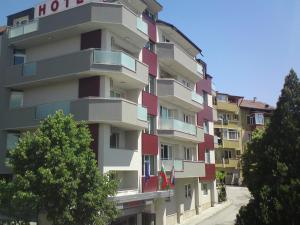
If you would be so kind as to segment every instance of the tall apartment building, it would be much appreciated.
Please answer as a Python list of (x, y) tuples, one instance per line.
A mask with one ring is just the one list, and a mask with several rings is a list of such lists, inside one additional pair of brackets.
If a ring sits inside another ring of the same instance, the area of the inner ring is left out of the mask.
[(217, 93), (216, 99), (217, 119), (215, 123), (215, 133), (217, 146), (216, 151), (216, 167), (218, 171), (225, 172), (226, 176), (225, 180), (227, 184), (238, 184), (240, 178), (241, 168), (240, 159), (242, 148), (241, 130), (240, 109), (239, 104), (243, 97), (230, 95), (223, 93)]
[[(4, 164), (6, 151), (14, 146), (24, 131), (33, 130), (37, 127), (40, 120), (60, 109), (67, 113), (73, 114), (75, 119), (87, 121), (94, 140), (91, 147), (95, 153), (100, 173), (114, 171), (121, 182), (115, 199), (123, 215), (112, 224), (145, 224), (169, 225), (179, 223), (213, 205), (216, 200), (214, 155), (213, 146), (213, 119), (211, 77), (207, 75), (205, 63), (195, 58), (202, 50), (174, 26), (156, 19), (163, 6), (154, 0), (118, 1), (84, 0), (50, 0), (37, 6), (9, 16), (7, 22), (8, 28), (0, 37), (1, 46), (0, 105), (0, 175), (7, 177), (11, 176), (11, 171)], [(169, 177), (173, 169), (176, 179), (175, 184), (170, 184), (170, 189), (161, 189), (159, 171), (163, 165)], [(150, 164), (150, 178), (146, 180), (144, 167)]]
[(217, 93), (216, 106), (218, 117), (217, 121), (215, 123), (215, 136), (216, 158), (216, 167), (218, 171), (223, 171), (226, 175), (225, 180), (227, 184), (241, 184), (243, 179), (242, 176), (242, 167), (241, 156), (244, 152), (254, 130), (262, 128), (267, 124), (274, 108), (265, 103), (256, 101), (256, 99), (252, 100), (247, 100), (240, 96), (235, 96), (222, 93)]

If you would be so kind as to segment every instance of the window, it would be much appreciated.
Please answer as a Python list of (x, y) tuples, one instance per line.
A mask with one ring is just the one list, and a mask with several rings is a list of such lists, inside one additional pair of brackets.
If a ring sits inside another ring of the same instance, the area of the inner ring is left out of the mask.
[(205, 152), (205, 162), (206, 164), (210, 164), (211, 160), (210, 159), (210, 150), (206, 149)]
[(146, 15), (153, 20), (156, 20), (157, 16), (156, 14), (149, 11), (150, 10), (145, 10), (144, 14)]
[(263, 113), (255, 113), (255, 124), (262, 125), (264, 125), (264, 117)]
[(143, 159), (143, 165), (142, 172), (143, 176), (145, 175), (146, 167), (145, 168), (146, 164), (146, 161), (148, 161), (150, 166), (150, 175), (153, 175), (151, 176), (155, 175), (155, 156), (153, 155), (144, 155), (142, 161)]
[(185, 184), (185, 198), (192, 198), (192, 191), (191, 184), (187, 184), (186, 186)]
[(10, 94), (10, 98), (9, 107), (10, 109), (19, 108), (23, 106), (23, 92), (19, 91), (12, 91)]
[(241, 151), (240, 150), (236, 150), (236, 155), (239, 156), (241, 155)]
[(26, 57), (25, 50), (22, 50), (14, 49), (14, 60), (13, 64), (15, 65), (24, 64), (26, 61)]
[(235, 130), (229, 129), (228, 132), (228, 139), (231, 140), (238, 140), (238, 132)]
[(238, 121), (239, 119), (239, 115), (235, 114), (233, 114), (233, 120), (234, 120)]
[(255, 124), (255, 119), (253, 115), (248, 115), (247, 118), (247, 124), (251, 125)]
[(20, 137), (20, 133), (13, 133), (9, 132), (8, 134), (7, 132), (7, 136), (6, 149), (11, 149), (15, 148), (17, 144)]
[(227, 95), (223, 95), (219, 94), (217, 96), (217, 101), (227, 102), (228, 100), (228, 96)]
[(192, 124), (193, 123), (193, 119), (192, 116), (185, 114), (183, 116), (183, 121), (186, 123)]
[(110, 97), (115, 98), (121, 98), (122, 97), (122, 93), (119, 91), (115, 90), (111, 90), (110, 93)]
[(208, 105), (208, 93), (204, 91), (203, 92), (203, 103), (204, 105)]
[(28, 23), (29, 19), (29, 16), (22, 16), (24, 17), (16, 18), (13, 20), (13, 26), (17, 26), (22, 25)]
[(225, 150), (224, 154), (224, 158), (227, 159), (231, 159), (232, 158), (232, 154), (231, 151), (227, 150)]
[(148, 78), (148, 84), (145, 88), (144, 90), (149, 93), (153, 95), (155, 95), (155, 79), (156, 81), (155, 77), (154, 77), (151, 75), (149, 75)]
[(203, 124), (204, 132), (204, 133), (208, 134), (209, 132), (209, 121), (205, 120)]
[(166, 38), (167, 37), (163, 35), (162, 38), (162, 42), (170, 42), (170, 40)]
[(208, 184), (203, 183), (201, 184), (202, 188), (203, 195), (208, 195)]
[(151, 41), (148, 41), (144, 47), (150, 51), (153, 52), (155, 52), (155, 43)]
[(172, 147), (171, 145), (161, 144), (161, 160), (172, 160)]
[(239, 134), (237, 130), (231, 129), (223, 129), (223, 138), (229, 140), (238, 140), (239, 136)]
[(192, 158), (192, 149), (188, 147), (184, 147), (184, 151), (185, 155), (184, 160), (190, 160), (191, 162)]
[(155, 123), (156, 123), (155, 121), (156, 117), (148, 114), (148, 118), (147, 116), (148, 122), (148, 130), (147, 128), (146, 133), (150, 134), (154, 134), (155, 128)]
[(119, 133), (111, 133), (110, 138), (110, 147), (113, 148), (119, 148)]
[(172, 110), (162, 106), (160, 106), (160, 117), (164, 119), (169, 119), (173, 118), (173, 114)]

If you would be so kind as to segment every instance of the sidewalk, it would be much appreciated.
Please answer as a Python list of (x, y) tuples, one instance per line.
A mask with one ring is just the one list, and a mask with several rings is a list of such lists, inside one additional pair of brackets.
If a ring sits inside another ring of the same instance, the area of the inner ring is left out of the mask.
[(226, 202), (219, 204), (215, 204), (215, 206), (207, 209), (200, 213), (200, 214), (193, 217), (184, 221), (181, 225), (197, 225), (208, 218), (209, 218), (221, 211), (230, 206), (233, 203), (229, 200), (226, 201)]

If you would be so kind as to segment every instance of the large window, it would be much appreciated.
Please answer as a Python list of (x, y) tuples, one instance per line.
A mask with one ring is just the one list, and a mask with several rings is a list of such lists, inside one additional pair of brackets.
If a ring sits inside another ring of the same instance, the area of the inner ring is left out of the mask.
[(192, 191), (191, 184), (187, 184), (186, 186), (185, 184), (185, 198), (192, 198)]
[(262, 113), (255, 113), (255, 121), (257, 125), (264, 125), (264, 114)]
[(228, 101), (228, 97), (229, 96), (225, 95), (218, 94), (217, 97), (217, 101), (226, 102)]
[(148, 77), (148, 84), (145, 88), (145, 91), (153, 95), (155, 95), (155, 84), (156, 78), (154, 76), (150, 75)]
[(148, 129), (146, 129), (146, 133), (150, 134), (154, 134), (155, 133), (155, 129), (156, 117), (148, 114)]
[(15, 148), (17, 144), (20, 137), (20, 133), (15, 132), (17, 133), (8, 132), (10, 133), (7, 133), (7, 138), (6, 147), (8, 150), (11, 149)]
[(26, 61), (26, 57), (25, 50), (15, 49), (14, 50), (14, 60), (13, 64), (15, 65), (24, 64)]
[(9, 108), (13, 109), (14, 108), (19, 108), (23, 106), (23, 92), (19, 91), (11, 91), (10, 96)]
[(210, 164), (211, 160), (210, 159), (210, 150), (206, 149), (205, 152), (205, 162), (206, 164)]
[(169, 119), (174, 118), (174, 114), (172, 110), (162, 106), (160, 106), (160, 118), (165, 119)]
[(186, 114), (184, 114), (183, 117), (183, 121), (186, 123), (193, 124), (194, 122), (194, 120), (193, 116)]
[(224, 158), (227, 159), (231, 159), (232, 157), (232, 152), (229, 150), (225, 150), (224, 154)]
[(208, 185), (209, 184), (203, 183), (201, 184), (202, 188), (201, 187), (203, 195), (208, 195)]
[(185, 156), (184, 159), (187, 160), (191, 161), (192, 159), (192, 149), (188, 147), (184, 147), (184, 152)]
[(143, 158), (143, 169), (142, 167), (143, 171), (142, 172), (143, 176), (145, 175), (146, 167), (146, 162), (149, 162), (150, 168), (150, 175), (155, 175), (155, 156), (153, 155), (144, 155)]
[(119, 143), (119, 139), (120, 137), (119, 133), (113, 132), (112, 132), (110, 136), (110, 147), (113, 148), (118, 148), (120, 147)]
[(155, 52), (155, 43), (151, 41), (148, 41), (145, 46), (145, 48), (152, 52)]
[(173, 159), (172, 154), (173, 156), (172, 147), (173, 146), (165, 144), (161, 144), (161, 160), (171, 160)]
[(209, 121), (205, 120), (203, 124), (204, 132), (204, 133), (208, 134), (209, 132)]
[(239, 136), (239, 132), (237, 130), (231, 129), (223, 129), (223, 138), (229, 140), (238, 140)]

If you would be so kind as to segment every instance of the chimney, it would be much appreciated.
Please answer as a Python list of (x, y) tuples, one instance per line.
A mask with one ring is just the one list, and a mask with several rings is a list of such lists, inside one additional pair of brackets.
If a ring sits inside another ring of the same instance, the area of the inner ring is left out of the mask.
[(256, 102), (257, 98), (258, 97), (254, 97), (253, 100), (253, 102)]

